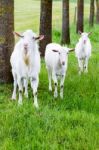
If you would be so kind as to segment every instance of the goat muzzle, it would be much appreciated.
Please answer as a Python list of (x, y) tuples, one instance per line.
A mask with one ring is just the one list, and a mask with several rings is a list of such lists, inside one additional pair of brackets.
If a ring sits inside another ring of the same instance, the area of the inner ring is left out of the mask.
[(62, 63), (63, 67), (65, 64), (64, 60)]
[(84, 44), (86, 44), (86, 40), (84, 40)]

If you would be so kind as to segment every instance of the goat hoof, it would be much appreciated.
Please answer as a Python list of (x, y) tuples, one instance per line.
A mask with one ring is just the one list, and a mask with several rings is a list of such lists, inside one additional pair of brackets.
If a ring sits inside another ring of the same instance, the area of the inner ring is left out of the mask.
[(11, 100), (14, 101), (17, 99), (14, 97), (12, 97)]
[(80, 70), (78, 74), (81, 75), (81, 71)]
[(60, 98), (63, 99), (63, 95), (64, 94), (60, 93)]
[(88, 72), (88, 70), (86, 70), (83, 72), (87, 74)]
[(55, 91), (54, 93), (54, 98), (57, 98), (58, 96), (58, 95)]
[(52, 88), (49, 88), (50, 93), (52, 90)]
[(38, 103), (34, 103), (34, 106), (37, 108), (39, 108)]
[(18, 105), (21, 106), (22, 105), (22, 101), (18, 101)]
[(24, 93), (24, 95), (27, 99), (28, 98), (28, 94), (26, 93)]
[(11, 100), (12, 98), (12, 100), (16, 100), (16, 96), (12, 96)]

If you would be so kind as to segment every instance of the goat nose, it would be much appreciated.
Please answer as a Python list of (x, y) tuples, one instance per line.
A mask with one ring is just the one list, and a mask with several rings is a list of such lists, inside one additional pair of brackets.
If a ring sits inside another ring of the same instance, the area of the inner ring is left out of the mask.
[(86, 42), (86, 40), (84, 40), (84, 45)]
[(28, 47), (28, 44), (26, 43), (25, 42), (24, 47)]
[(63, 60), (62, 65), (65, 65), (65, 62)]
[(24, 44), (24, 49), (27, 49), (28, 48), (28, 44), (26, 44), (28, 43)]

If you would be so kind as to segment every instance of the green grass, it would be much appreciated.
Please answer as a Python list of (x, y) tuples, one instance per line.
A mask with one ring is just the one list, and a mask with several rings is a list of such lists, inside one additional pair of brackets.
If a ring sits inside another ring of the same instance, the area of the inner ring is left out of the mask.
[[(39, 110), (36, 110), (33, 105), (33, 98), (31, 90), (29, 86), (29, 97), (27, 100), (24, 96), (23, 105), (19, 107), (17, 101), (11, 101), (12, 88), (13, 88), (12, 84), (4, 84), (0, 85), (0, 150), (98, 150), (99, 148), (99, 25), (95, 24), (94, 28), (89, 28), (88, 22), (88, 18), (87, 14), (89, 6), (90, 5), (86, 4), (85, 9), (85, 30), (94, 32), (90, 37), (92, 44), (92, 55), (89, 62), (89, 73), (87, 74), (78, 75), (78, 65), (74, 53), (69, 54), (69, 61), (67, 75), (65, 82), (64, 91), (64, 98), (62, 101), (59, 97), (55, 100), (53, 97), (53, 91), (51, 94), (48, 90), (48, 81), (47, 72), (45, 68), (45, 64), (42, 58), (42, 64), (40, 76), (40, 80), (38, 92)], [(28, 0), (24, 0), (24, 2), (19, 0), (15, 0), (15, 27), (16, 31), (23, 31), (28, 28), (32, 28), (35, 32), (39, 32), (39, 11), (40, 5), (39, 1)], [(61, 30), (61, 3), (58, 1), (54, 2), (53, 21), (53, 42), (60, 42)], [(75, 24), (73, 24), (73, 15), (75, 3), (71, 3), (71, 37), (71, 43), (70, 47), (74, 47), (79, 37), (75, 32)]]

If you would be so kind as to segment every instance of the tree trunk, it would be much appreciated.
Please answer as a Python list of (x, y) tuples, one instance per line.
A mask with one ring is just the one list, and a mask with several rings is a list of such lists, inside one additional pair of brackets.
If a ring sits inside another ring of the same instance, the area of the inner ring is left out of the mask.
[(7, 83), (7, 82), (11, 82), (12, 80), (11, 70), (10, 65), (10, 58), (11, 52), (13, 48), (14, 44), (14, 38), (13, 34), (14, 26), (14, 0), (0, 0), (0, 82)]
[(98, 23), (99, 25), (99, 0), (96, 0), (96, 23)]
[(90, 0), (90, 12), (89, 21), (89, 25), (92, 26), (94, 25), (94, 0)]
[(62, 8), (63, 6), (62, 13), (62, 38), (61, 43), (64, 44), (70, 44), (70, 35), (69, 22), (69, 0), (63, 0), (63, 4)]
[(83, 31), (83, 25), (84, 11), (84, 0), (77, 0), (77, 26), (76, 31), (78, 34), (79, 29), (82, 33)]
[(41, 9), (40, 24), (40, 34), (43, 34), (45, 36), (44, 41), (43, 39), (40, 43), (40, 48), (41, 56), (44, 56), (45, 54), (45, 48), (47, 44), (52, 42), (52, 0), (41, 0)]

